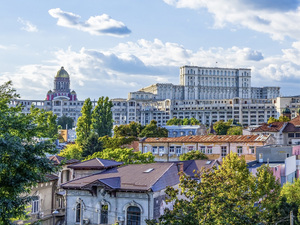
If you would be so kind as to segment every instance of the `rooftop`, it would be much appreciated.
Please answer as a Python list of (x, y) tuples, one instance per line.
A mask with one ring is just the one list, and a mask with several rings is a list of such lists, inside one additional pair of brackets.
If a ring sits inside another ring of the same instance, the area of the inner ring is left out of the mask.
[(161, 143), (165, 142), (182, 143), (188, 143), (186, 142), (193, 143), (212, 143), (212, 142), (216, 143), (225, 142), (255, 142), (262, 142), (266, 141), (269, 137), (269, 135), (198, 135), (196, 136), (188, 136), (174, 137), (154, 138), (149, 138), (143, 139), (139, 142), (148, 143)]

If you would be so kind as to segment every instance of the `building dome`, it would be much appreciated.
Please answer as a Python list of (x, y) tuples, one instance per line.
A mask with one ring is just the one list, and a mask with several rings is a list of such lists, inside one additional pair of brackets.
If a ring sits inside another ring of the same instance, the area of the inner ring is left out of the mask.
[(290, 109), (286, 107), (287, 108), (283, 109), (282, 113), (285, 114), (291, 114), (291, 113)]
[(76, 94), (76, 92), (74, 90), (70, 93), (72, 94)]
[(51, 94), (52, 92), (52, 90), (49, 90), (47, 94)]
[(69, 78), (69, 74), (67, 72), (64, 68), (65, 67), (61, 67), (61, 68), (57, 73), (55, 77), (58, 78), (58, 77), (65, 78)]

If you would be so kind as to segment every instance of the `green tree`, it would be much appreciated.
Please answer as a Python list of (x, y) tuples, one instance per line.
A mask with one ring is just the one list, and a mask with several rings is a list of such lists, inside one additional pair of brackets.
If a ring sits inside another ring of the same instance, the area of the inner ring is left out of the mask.
[(140, 133), (143, 128), (141, 124), (132, 121), (131, 123), (124, 125), (115, 126), (114, 131), (114, 137), (138, 137)]
[[(13, 88), (11, 82), (7, 82), (0, 86), (0, 169), (0, 225), (11, 224), (11, 218), (19, 218), (26, 215), (25, 210), (27, 205), (32, 199), (28, 195), (32, 187), (41, 181), (46, 181), (45, 174), (53, 172), (54, 169), (50, 161), (46, 156), (46, 153), (53, 154), (57, 151), (49, 139), (48, 141), (37, 142), (35, 138), (41, 135), (39, 127), (41, 125), (35, 123), (37, 118), (41, 119), (39, 112), (35, 116), (22, 114), (22, 106), (13, 107), (9, 107), (10, 100), (15, 99), (19, 97)], [(51, 133), (46, 126), (45, 133)]]
[(57, 155), (60, 156), (64, 157), (69, 160), (70, 159), (76, 159), (80, 160), (84, 157), (82, 156), (83, 152), (82, 149), (76, 144), (69, 144)]
[(286, 116), (283, 116), (281, 115), (278, 120), (280, 121), (278, 122), (289, 122), (290, 120), (290, 118)]
[[(174, 203), (172, 211), (165, 209), (165, 214), (159, 218), (158, 224), (181, 224), (185, 225), (192, 224), (257, 224), (262, 221), (268, 224), (273, 224), (274, 221), (265, 215), (271, 212), (273, 206), (278, 202), (280, 191), (280, 185), (268, 167), (264, 166), (258, 169), (256, 176), (252, 175), (249, 171), (246, 163), (244, 159), (237, 156), (237, 154), (230, 153), (224, 160), (222, 165), (217, 170), (216, 168), (199, 171), (195, 176), (198, 177), (198, 180), (183, 174), (180, 176), (180, 191), (171, 187), (167, 188), (166, 193), (168, 197), (167, 201)], [(261, 207), (256, 207), (253, 205), (261, 200)], [(149, 224), (154, 223), (151, 220)], [(180, 197), (177, 196), (180, 192)]]
[(287, 183), (283, 185), (281, 192), (281, 196), (282, 196), (286, 198), (288, 203), (290, 203), (295, 202), (299, 207), (300, 205), (300, 179), (295, 179), (294, 183), (291, 183), (287, 182)]
[(96, 152), (102, 151), (103, 149), (102, 143), (99, 139), (98, 135), (95, 133), (91, 133), (89, 137), (84, 141), (81, 147), (82, 149), (82, 156), (85, 157), (89, 155), (91, 155)]
[(44, 109), (40, 109), (36, 108), (32, 105), (30, 109), (30, 112), (29, 116), (34, 124), (36, 124), (36, 137), (42, 138), (46, 138), (57, 139), (58, 135), (58, 127), (56, 122), (57, 116), (51, 111), (45, 111)]
[(77, 143), (80, 148), (90, 135), (92, 130), (92, 125), (91, 127), (92, 121), (92, 103), (89, 97), (88, 99), (86, 99), (81, 110), (81, 114), (83, 114), (78, 118), (76, 132), (77, 137), (76, 140), (76, 145)]
[(89, 160), (97, 157), (103, 159), (114, 160), (118, 162), (122, 162), (126, 165), (127, 164), (136, 164), (149, 163), (153, 163), (155, 158), (152, 154), (151, 152), (145, 153), (141, 153), (140, 151), (136, 152), (131, 148), (132, 149), (124, 148), (119, 148), (115, 149), (105, 149), (101, 152), (97, 152), (92, 155), (87, 157), (85, 160)]
[(186, 125), (190, 125), (190, 120), (188, 118), (184, 118), (183, 121), (183, 123), (181, 124)]
[(179, 161), (195, 160), (199, 160), (208, 159), (208, 157), (203, 153), (197, 150), (196, 152), (196, 150), (192, 150), (192, 151), (185, 153), (181, 155), (180, 155), (179, 159), (181, 160)]
[(199, 125), (200, 123), (197, 119), (193, 118), (191, 118), (190, 121), (190, 125)]
[(106, 135), (111, 136), (111, 132), (113, 127), (112, 113), (111, 109), (113, 105), (111, 101), (110, 102), (108, 97), (104, 98), (104, 96), (100, 97), (94, 110), (93, 109), (92, 118), (92, 123), (93, 131), (97, 133), (99, 137), (105, 136)]
[(65, 115), (64, 115), (58, 119), (57, 124), (61, 126), (63, 130), (64, 129), (72, 129), (73, 127), (74, 120), (72, 118)]
[(243, 127), (239, 126), (233, 126), (235, 127), (230, 127), (227, 131), (227, 135), (242, 135), (243, 133)]
[(103, 136), (105, 137), (100, 137), (99, 140), (102, 144), (102, 146), (104, 149), (108, 148), (112, 149), (121, 148), (132, 143), (132, 142), (136, 140), (136, 138), (134, 137), (115, 137)]
[(215, 131), (217, 135), (226, 135), (229, 128), (230, 128), (230, 124), (229, 123), (231, 122), (224, 122), (223, 120), (219, 120), (221, 121), (218, 121), (213, 124), (213, 128)]
[(139, 136), (142, 137), (168, 137), (168, 130), (164, 128), (158, 127), (157, 125), (157, 121), (153, 120), (149, 123), (151, 124), (146, 125), (142, 131)]
[(182, 125), (183, 123), (182, 119), (181, 119), (174, 117), (173, 118), (167, 121), (166, 125), (170, 126), (171, 125)]
[(286, 116), (282, 116), (282, 115), (277, 119), (273, 117), (269, 117), (267, 124), (268, 123), (269, 124), (275, 122), (289, 122), (290, 120), (290, 118)]

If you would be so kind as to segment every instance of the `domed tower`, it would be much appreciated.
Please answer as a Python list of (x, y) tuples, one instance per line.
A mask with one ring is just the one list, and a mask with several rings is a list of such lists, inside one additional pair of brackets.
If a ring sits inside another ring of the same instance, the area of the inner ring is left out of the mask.
[(58, 96), (68, 96), (69, 98), (70, 90), (70, 80), (69, 75), (65, 69), (63, 68), (65, 67), (61, 67), (61, 68), (57, 73), (54, 80), (54, 93), (57, 93)]
[(289, 118), (290, 120), (291, 118), (291, 112), (289, 108), (287, 106), (284, 110), (283, 108), (282, 115), (283, 116), (285, 116)]

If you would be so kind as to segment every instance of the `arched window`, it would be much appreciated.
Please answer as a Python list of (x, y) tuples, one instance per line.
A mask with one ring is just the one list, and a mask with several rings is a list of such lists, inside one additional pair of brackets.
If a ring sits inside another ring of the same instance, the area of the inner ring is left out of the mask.
[(127, 208), (127, 223), (125, 224), (130, 225), (140, 225), (141, 223), (141, 211), (139, 207), (133, 206), (131, 206)]
[(108, 204), (101, 204), (101, 219), (100, 223), (103, 224), (107, 224), (108, 222)]
[(80, 222), (81, 212), (81, 203), (78, 203), (76, 206), (76, 222)]

